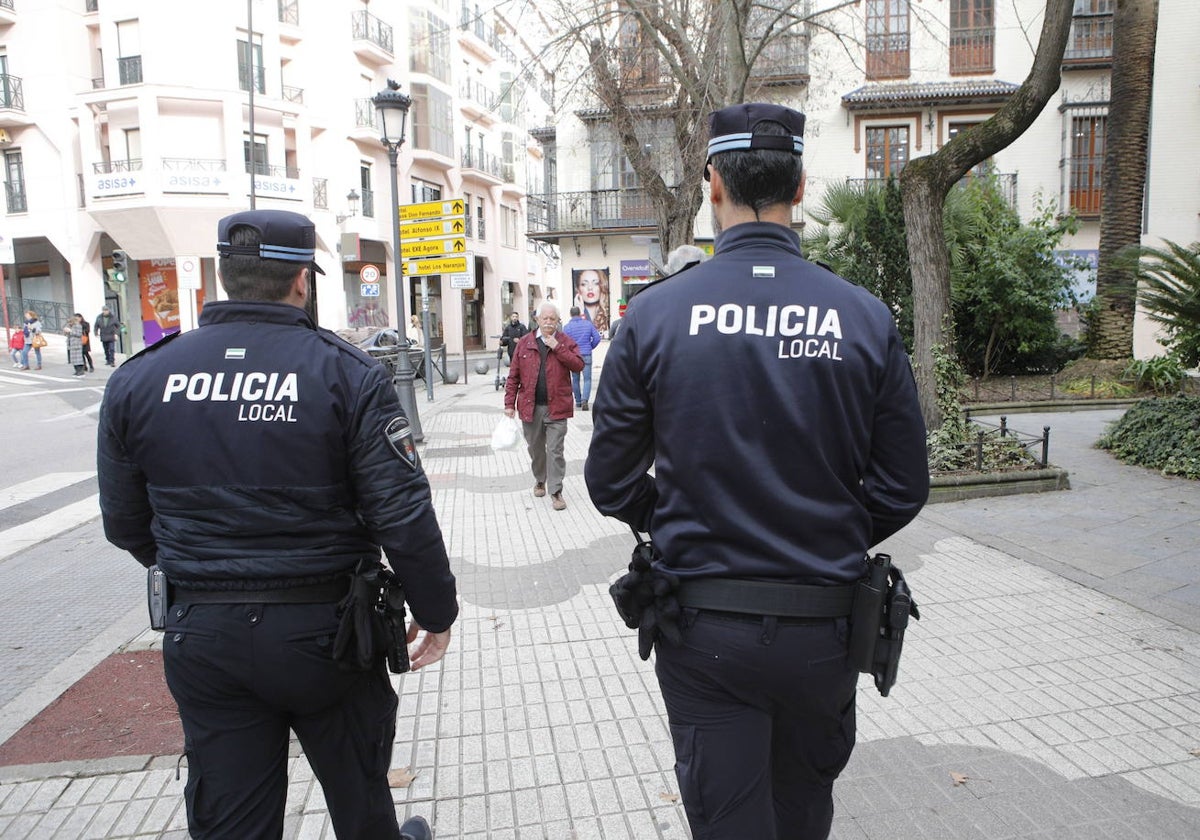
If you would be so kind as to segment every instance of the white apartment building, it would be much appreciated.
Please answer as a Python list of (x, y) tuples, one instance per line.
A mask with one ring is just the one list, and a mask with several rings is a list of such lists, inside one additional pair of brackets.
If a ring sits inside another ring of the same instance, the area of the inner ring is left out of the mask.
[[(485, 345), (514, 307), (523, 314), (544, 294), (547, 257), (524, 238), (526, 194), (541, 191), (541, 148), (528, 134), (548, 108), (548, 84), (531, 57), (536, 51), (491, 10), (465, 0), (231, 0), (190, 3), (159, 0), (0, 0), (0, 154), (4, 156), (6, 197), (0, 240), (8, 323), (19, 323), (22, 309), (36, 308), (52, 329), (77, 310), (90, 320), (106, 302), (131, 329), (123, 351), (133, 352), (170, 332), (191, 327), (204, 301), (224, 297), (215, 276), (216, 222), (222, 216), (252, 207), (298, 211), (315, 221), (318, 239), (315, 309), (322, 327), (397, 326), (398, 304), (391, 166), (371, 99), (393, 79), (413, 98), (397, 169), (399, 205), (457, 199), (465, 205), (461, 248), (443, 243), (449, 255), (466, 254), (466, 272), (403, 279), (404, 313), (419, 313), (428, 301), (430, 339), (452, 353)], [(113, 282), (113, 250), (126, 252), (132, 269), (126, 283)]]
[[(759, 87), (752, 97), (785, 103), (806, 113), (805, 162), (808, 175), (805, 207), (813, 207), (830, 182), (897, 175), (909, 160), (935, 151), (957, 132), (994, 114), (1027, 76), (1039, 38), (1045, 0), (954, 0), (928, 4), (905, 0), (867, 0), (821, 18), (827, 28), (810, 27), (776, 46), (769, 59), (754, 68)], [(1076, 0), (1072, 32), (1063, 61), (1062, 86), (1033, 125), (1016, 143), (996, 155), (991, 165), (1022, 216), (1028, 218), (1039, 200), (1076, 211), (1082, 226), (1066, 247), (1095, 263), (1098, 248), (1105, 132), (1111, 68), (1114, 0)], [(652, 216), (641, 199), (636, 177), (608, 133), (604, 115), (583, 103), (559, 115), (555, 132), (541, 134), (550, 161), (557, 155), (556, 189), (534, 198), (531, 235), (562, 246), (562, 288), (583, 269), (601, 269), (609, 276), (608, 303), (611, 312), (646, 278), (656, 257)], [(1200, 3), (1164, 2), (1160, 4), (1143, 243), (1158, 245), (1164, 238), (1187, 244), (1200, 240), (1200, 171), (1185, 149), (1200, 133), (1200, 56), (1193, 43), (1200, 30)], [(1139, 314), (1135, 327), (1135, 357), (1161, 355), (1154, 327)], [(712, 239), (707, 207), (694, 226), (698, 244)], [(813, 10), (838, 5), (824, 0), (812, 0)], [(795, 215), (795, 227), (802, 225), (805, 214)], [(630, 61), (644, 61), (632, 50)]]

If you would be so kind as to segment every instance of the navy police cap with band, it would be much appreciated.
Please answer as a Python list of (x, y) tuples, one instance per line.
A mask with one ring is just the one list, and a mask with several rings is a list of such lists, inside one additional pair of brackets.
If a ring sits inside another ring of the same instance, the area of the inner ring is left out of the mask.
[[(260, 258), (307, 264), (319, 273), (325, 274), (314, 261), (316, 240), (315, 227), (309, 219), (295, 212), (279, 210), (249, 210), (226, 216), (219, 221), (217, 251), (220, 256), (254, 256)], [(239, 226), (251, 227), (258, 232), (261, 242), (257, 245), (233, 245), (230, 241), (230, 231)]]
[[(730, 151), (757, 149), (770, 149), (790, 152), (802, 156), (804, 147), (803, 137), (805, 114), (780, 105), (765, 103), (745, 103), (727, 107), (711, 113), (709, 117), (709, 132), (708, 157), (704, 174), (705, 180), (709, 179), (708, 166), (713, 155)], [(755, 128), (764, 121), (778, 122), (789, 131), (791, 136), (755, 134)]]

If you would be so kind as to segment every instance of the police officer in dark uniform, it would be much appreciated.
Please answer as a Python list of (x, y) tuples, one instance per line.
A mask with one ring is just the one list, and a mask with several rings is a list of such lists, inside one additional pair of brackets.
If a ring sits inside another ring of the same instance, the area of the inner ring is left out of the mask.
[(412, 669), (436, 663), (446, 650), (457, 611), (455, 582), (411, 432), (385, 369), (375, 360), (315, 325), (305, 312), (315, 248), (315, 226), (299, 213), (258, 209), (222, 218), (218, 232), (219, 274), (230, 299), (206, 304), (198, 328), (163, 340), (127, 361), (109, 380), (100, 415), (98, 464), (103, 522), (108, 540), (165, 573), (171, 591), (164, 640), (165, 677), (180, 710), (189, 768), (185, 794), (190, 832), (197, 838), (279, 838), (283, 834), (290, 729), (295, 732), (322, 787), (338, 838), (429, 838), (429, 826), (418, 816), (399, 826), (387, 779), (398, 704), (379, 650), (364, 657), (332, 656), (350, 618), (353, 575), (379, 573), (381, 545), (413, 615), (407, 634)]
[(718, 234), (712, 259), (644, 288), (631, 303), (605, 361), (584, 477), (596, 508), (652, 535), (655, 546), (654, 574), (672, 589), (679, 611), (674, 632), (658, 636), (655, 667), (672, 729), (680, 791), (694, 837), (709, 840), (814, 840), (828, 836), (832, 818), (832, 784), (848, 760), (855, 740), (856, 671), (847, 663), (849, 592), (866, 571), (866, 552), (915, 518), (929, 494), (925, 433), (909, 362), (889, 309), (871, 294), (802, 258), (798, 237), (790, 228), (792, 207), (801, 200), (804, 115), (776, 104), (740, 104), (712, 113), (706, 173)]

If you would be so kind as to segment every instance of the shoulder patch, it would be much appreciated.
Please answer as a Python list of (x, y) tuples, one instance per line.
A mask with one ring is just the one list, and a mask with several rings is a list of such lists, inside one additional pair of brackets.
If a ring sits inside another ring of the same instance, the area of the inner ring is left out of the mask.
[(420, 466), (419, 456), (414, 442), (412, 428), (407, 418), (403, 415), (399, 415), (388, 421), (384, 429), (384, 435), (388, 445), (400, 461), (415, 472)]

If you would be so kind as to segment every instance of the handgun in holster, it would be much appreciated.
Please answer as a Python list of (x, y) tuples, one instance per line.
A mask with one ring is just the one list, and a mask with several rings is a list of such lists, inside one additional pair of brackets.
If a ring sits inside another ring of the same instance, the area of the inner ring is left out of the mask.
[(896, 680), (905, 631), (910, 617), (919, 620), (919, 611), (901, 570), (891, 564), (891, 556), (880, 553), (868, 558), (868, 575), (858, 584), (852, 609), (850, 638), (848, 656), (850, 664), (860, 672), (871, 674), (882, 697), (887, 697)]
[(387, 627), (386, 657), (389, 671), (395, 674), (407, 673), (410, 669), (410, 663), (407, 646), (406, 614), (403, 587), (392, 572), (383, 568), (380, 572), (382, 587), (381, 597), (377, 608)]

